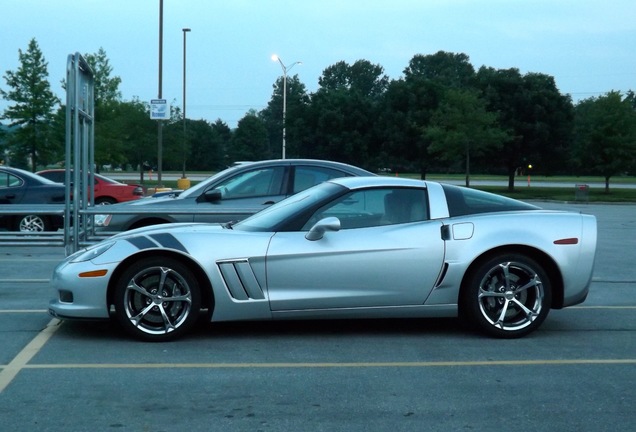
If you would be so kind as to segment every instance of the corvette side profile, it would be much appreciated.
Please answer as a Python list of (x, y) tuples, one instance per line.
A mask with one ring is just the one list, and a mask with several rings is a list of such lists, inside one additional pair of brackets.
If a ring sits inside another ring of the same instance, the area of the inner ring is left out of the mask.
[(584, 302), (591, 282), (597, 242), (596, 219), (592, 215), (544, 210), (526, 203), (477, 190), (432, 182), (389, 177), (349, 177), (329, 180), (290, 197), (234, 225), (181, 223), (152, 226), (121, 233), (68, 257), (55, 268), (51, 283), (56, 295), (49, 305), (50, 314), (61, 319), (116, 319), (130, 335), (146, 341), (164, 341), (181, 337), (191, 329), (203, 312), (211, 322), (243, 320), (358, 318), (460, 317), (477, 330), (495, 337), (510, 338), (525, 336), (540, 327), (550, 311)]

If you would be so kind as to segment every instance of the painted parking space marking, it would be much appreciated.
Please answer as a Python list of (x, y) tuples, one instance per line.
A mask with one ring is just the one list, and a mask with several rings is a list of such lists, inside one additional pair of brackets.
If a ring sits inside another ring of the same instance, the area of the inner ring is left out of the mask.
[(15, 377), (40, 350), (60, 326), (61, 320), (53, 318), (43, 330), (39, 332), (37, 336), (26, 345), (11, 362), (0, 371), (0, 394), (8, 386)]
[(457, 361), (404, 362), (317, 362), (307, 363), (303, 362), (241, 363), (114, 363), (99, 363), (83, 364), (79, 363), (67, 364), (40, 364), (24, 365), (22, 369), (254, 369), (263, 368), (267, 369), (288, 368), (395, 368), (454, 367), (505, 366), (586, 365), (613, 365), (636, 364), (636, 358), (628, 359), (563, 359), (511, 360)]
[[(83, 364), (79, 363), (59, 364), (29, 364), (30, 360), (36, 355), (61, 326), (63, 321), (53, 318), (42, 331), (37, 334), (33, 340), (27, 344), (9, 364), (0, 366), (0, 394), (9, 385), (21, 370), (34, 369), (197, 369), (242, 369), (321, 368), (415, 368), (440, 367), (516, 366), (551, 366), (598, 365), (615, 365), (636, 364), (636, 358), (618, 359), (551, 359), (519, 360), (449, 361), (412, 362), (336, 362), (292, 363), (286, 362), (254, 363), (111, 363)], [(616, 309), (635, 310), (636, 306), (577, 306), (568, 310), (603, 309)], [(5, 313), (46, 313), (46, 310), (0, 310), (0, 314)]]

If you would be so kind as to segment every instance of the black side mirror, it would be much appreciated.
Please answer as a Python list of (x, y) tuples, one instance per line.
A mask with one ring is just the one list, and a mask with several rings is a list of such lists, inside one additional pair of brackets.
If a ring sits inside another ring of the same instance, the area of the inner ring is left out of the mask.
[(199, 202), (208, 202), (213, 203), (218, 202), (222, 200), (222, 194), (220, 190), (218, 189), (212, 189), (204, 192), (197, 200)]

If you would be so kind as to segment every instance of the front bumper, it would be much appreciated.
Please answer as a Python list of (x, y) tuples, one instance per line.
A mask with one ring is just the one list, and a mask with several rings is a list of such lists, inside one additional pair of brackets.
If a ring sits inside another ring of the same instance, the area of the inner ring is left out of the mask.
[(105, 276), (95, 277), (79, 277), (81, 273), (95, 270), (95, 265), (89, 261), (76, 263), (68, 262), (61, 263), (54, 271), (51, 283), (55, 296), (49, 303), (49, 314), (57, 318), (70, 319), (102, 319), (109, 318), (109, 307), (107, 299), (108, 282), (115, 266), (99, 266), (108, 270)]

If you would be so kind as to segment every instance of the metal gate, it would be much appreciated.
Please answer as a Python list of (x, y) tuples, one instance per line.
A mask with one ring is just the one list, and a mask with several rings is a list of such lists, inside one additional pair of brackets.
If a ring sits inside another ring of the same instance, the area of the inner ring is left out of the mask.
[(92, 69), (79, 53), (68, 55), (67, 66), (67, 75), (65, 165), (66, 171), (65, 176), (66, 194), (65, 199), (64, 236), (64, 243), (67, 255), (78, 250), (81, 244), (86, 243), (92, 224), (89, 220), (90, 216), (85, 211), (90, 207), (94, 206), (94, 179), (93, 174), (95, 170), (94, 145), (94, 75)]

